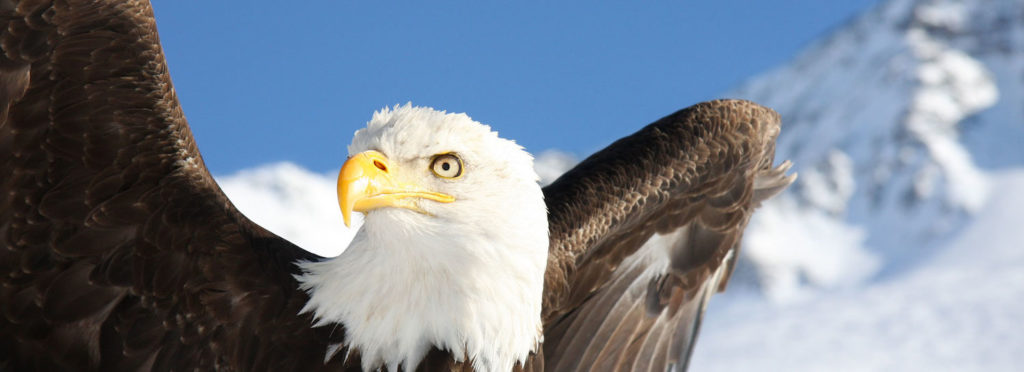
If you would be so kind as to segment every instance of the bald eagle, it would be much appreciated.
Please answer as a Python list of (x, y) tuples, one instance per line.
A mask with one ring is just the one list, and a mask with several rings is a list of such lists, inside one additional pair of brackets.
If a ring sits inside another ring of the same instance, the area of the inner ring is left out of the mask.
[(530, 371), (615, 370), (658, 371), (686, 368), (708, 297), (725, 286), (736, 261), (741, 234), (755, 206), (792, 183), (787, 163), (772, 167), (780, 117), (772, 111), (749, 102), (726, 100), (703, 103), (671, 114), (596, 153), (544, 189), (538, 186), (530, 154), (468, 116), (408, 105), (382, 109), (354, 137), (339, 175), (338, 196), (346, 225), (354, 213), (365, 213), (365, 222), (343, 255), (328, 259), (311, 254), (251, 222), (230, 203), (206, 169), (177, 100), (160, 47), (150, 4), (136, 0), (3, 0), (0, 50), (0, 223), (0, 370), (190, 371), (195, 370), (258, 371), (397, 370)]

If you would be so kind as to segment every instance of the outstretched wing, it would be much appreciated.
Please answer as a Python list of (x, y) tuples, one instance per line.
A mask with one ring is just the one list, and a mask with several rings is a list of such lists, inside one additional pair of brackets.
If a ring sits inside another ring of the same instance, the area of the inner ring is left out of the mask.
[(0, 234), (0, 336), (0, 369), (9, 370), (251, 370), (320, 370), (330, 339), (330, 329), (311, 329), (309, 317), (296, 315), (306, 300), (292, 275), (297, 272), (294, 261), (317, 258), (251, 223), (232, 206), (206, 170), (174, 93), (148, 1), (0, 1), (0, 115)]
[(555, 371), (627, 370), (646, 371), (685, 370), (693, 346), (706, 302), (712, 293), (723, 290), (737, 258), (742, 231), (755, 207), (790, 184), (796, 176), (785, 176), (789, 163), (773, 168), (774, 146), (781, 122), (776, 112), (746, 101), (724, 100), (699, 104), (666, 117), (594, 154), (544, 189), (549, 212), (551, 248), (546, 279), (544, 318), (545, 326), (545, 367)]

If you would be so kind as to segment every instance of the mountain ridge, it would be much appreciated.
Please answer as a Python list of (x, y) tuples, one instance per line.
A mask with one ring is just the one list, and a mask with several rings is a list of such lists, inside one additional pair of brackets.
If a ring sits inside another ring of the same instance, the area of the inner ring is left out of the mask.
[[(991, 20), (993, 3), (1016, 9), (1019, 18), (1023, 2), (1004, 0), (959, 1), (943, 0), (891, 0), (881, 4), (814, 43), (788, 63), (749, 80), (726, 96), (752, 99), (781, 113), (784, 123), (776, 158), (791, 159), (802, 178), (780, 198), (769, 202), (753, 219), (747, 236), (765, 235), (779, 224), (763, 221), (775, 214), (797, 215), (792, 224), (805, 220), (854, 230), (836, 237), (807, 230), (804, 242), (749, 239), (745, 249), (755, 276), (740, 281), (785, 294), (804, 284), (826, 288), (894, 274), (916, 262), (915, 258), (932, 255), (940, 244), (958, 232), (989, 197), (990, 176), (975, 159), (1004, 168), (1024, 166), (1024, 150), (1012, 145), (1018, 136), (1024, 142), (1024, 127), (1020, 112), (1010, 108), (1022, 99), (1019, 79), (1015, 84), (996, 78), (1009, 73), (992, 67), (1023, 65), (1019, 51), (1014, 64), (992, 64), (990, 50), (980, 46), (992, 37), (975, 35)], [(843, 279), (820, 280), (815, 268), (830, 254), (855, 263)], [(997, 31), (1011, 34), (1000, 51), (1024, 50), (1024, 28), (1007, 26)], [(772, 255), (787, 257), (789, 261), (765, 263)], [(815, 250), (800, 245), (813, 240), (820, 248)], [(1008, 139), (991, 140), (1004, 132), (1012, 133)], [(788, 210), (770, 212), (774, 207)], [(862, 239), (851, 247), (851, 240)]]

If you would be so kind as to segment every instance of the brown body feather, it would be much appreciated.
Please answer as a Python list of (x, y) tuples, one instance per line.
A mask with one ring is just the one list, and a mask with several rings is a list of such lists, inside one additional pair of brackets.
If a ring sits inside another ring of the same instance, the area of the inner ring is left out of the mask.
[[(0, 168), (8, 173), (0, 179), (0, 348), (0, 370), (94, 370), (98, 371), (207, 370), (261, 371), (358, 369), (358, 351), (343, 350), (324, 364), (327, 347), (344, 342), (341, 326), (312, 328), (309, 315), (297, 315), (308, 297), (297, 288), (295, 261), (319, 259), (247, 220), (233, 207), (206, 170), (178, 102), (163, 57), (148, 1), (2, 1), (0, 7), (3, 25), (0, 41)], [(708, 294), (722, 287), (735, 259), (741, 233), (756, 203), (789, 184), (783, 170), (771, 170), (778, 116), (747, 101), (718, 101), (679, 111), (596, 154), (544, 190), (550, 212), (551, 244), (544, 311), (546, 343), (521, 370), (534, 370), (664, 370), (667, 365), (685, 365)], [(618, 267), (654, 233), (674, 234), (670, 270), (648, 281), (641, 267)], [(471, 370), (471, 364), (455, 362), (447, 352), (434, 349), (419, 366), (419, 370)]]
[(0, 339), (0, 352), (11, 370), (211, 370), (222, 366), (237, 370), (320, 369), (332, 330), (309, 328), (310, 318), (295, 316), (307, 300), (292, 278), (295, 260), (317, 258), (252, 224), (233, 208), (204, 167), (170, 83), (148, 2), (23, 1), (3, 4), (2, 61), (6, 115), (0, 128), (0, 166), (11, 173), (3, 179), (0, 218), (4, 249), (0, 255), (2, 313), (0, 334), (15, 336)]

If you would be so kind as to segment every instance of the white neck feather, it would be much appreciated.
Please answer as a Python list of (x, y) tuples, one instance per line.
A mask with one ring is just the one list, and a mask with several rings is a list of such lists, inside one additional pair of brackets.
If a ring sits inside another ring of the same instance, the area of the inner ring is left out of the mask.
[(544, 273), (547, 257), (547, 228), (545, 215), (537, 217), (535, 212), (511, 211), (501, 218), (530, 223), (529, 234), (512, 230), (525, 227), (518, 223), (506, 226), (506, 221), (480, 221), (473, 224), (457, 224), (394, 208), (372, 212), (351, 244), (341, 256), (329, 260), (301, 264), (306, 274), (298, 278), (311, 297), (302, 312), (313, 312), (319, 325), (338, 323), (344, 325), (348, 347), (360, 351), (364, 370), (371, 370), (383, 365), (394, 371), (400, 366), (412, 371), (432, 346), (449, 351), (459, 361), (466, 357), (478, 371), (508, 371), (518, 362), (523, 362), (542, 340), (540, 313)]

